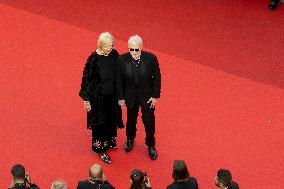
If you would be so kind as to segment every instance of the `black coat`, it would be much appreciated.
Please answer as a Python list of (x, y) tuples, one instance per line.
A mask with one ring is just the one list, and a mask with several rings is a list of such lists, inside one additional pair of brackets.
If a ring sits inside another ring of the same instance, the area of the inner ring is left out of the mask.
[(147, 101), (152, 97), (155, 98), (159, 98), (161, 89), (161, 77), (160, 70), (157, 58), (154, 54), (142, 50), (140, 60), (141, 66), (139, 76), (139, 82), (137, 85), (134, 81), (133, 72), (133, 59), (129, 52), (121, 55), (118, 59), (118, 64), (116, 82), (118, 100), (119, 98), (121, 100), (124, 99), (128, 108), (134, 105), (135, 100), (139, 100), (140, 104), (143, 106), (148, 107)]
[(166, 189), (198, 189), (198, 184), (196, 178), (192, 177), (188, 177), (190, 178), (186, 181), (182, 182), (174, 182), (166, 187), (168, 188)]
[(8, 189), (39, 189), (39, 187), (35, 184), (34, 183), (29, 186), (26, 185), (26, 183), (16, 183), (14, 187)]
[(77, 188), (78, 189), (115, 189), (108, 181), (104, 181), (103, 183), (99, 181), (91, 182), (87, 181), (89, 180), (85, 180), (83, 181), (79, 181)]
[(227, 188), (230, 189), (239, 189), (239, 187), (237, 183), (233, 181), (232, 181), (229, 187)]
[[(87, 113), (87, 127), (88, 129), (105, 124), (106, 119), (105, 121), (106, 116), (105, 115), (104, 106), (103, 102), (104, 102), (101, 85), (103, 78), (101, 78), (101, 67), (98, 63), (98, 55), (94, 51), (88, 58), (84, 68), (82, 79), (81, 88), (79, 94), (80, 97), (85, 101), (89, 101), (92, 107), (90, 112)], [(108, 55), (113, 58), (114, 66), (113, 77), (115, 78), (116, 77), (117, 59), (119, 55), (117, 51), (116, 50), (112, 50), (112, 52)], [(115, 104), (117, 104), (116, 109), (117, 107), (117, 123), (122, 121), (122, 116), (121, 109), (117, 103)], [(115, 88), (114, 91), (113, 95), (115, 95)]]

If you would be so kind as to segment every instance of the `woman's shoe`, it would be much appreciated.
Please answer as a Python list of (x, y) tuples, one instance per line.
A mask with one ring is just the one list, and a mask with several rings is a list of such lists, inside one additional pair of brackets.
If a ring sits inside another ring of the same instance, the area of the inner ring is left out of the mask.
[(110, 158), (107, 154), (108, 153), (98, 153), (98, 154), (103, 161), (109, 164), (112, 162)]

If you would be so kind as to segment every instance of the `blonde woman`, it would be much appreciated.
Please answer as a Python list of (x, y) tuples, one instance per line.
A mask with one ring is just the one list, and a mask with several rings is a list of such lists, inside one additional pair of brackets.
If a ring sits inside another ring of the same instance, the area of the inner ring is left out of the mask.
[(87, 112), (87, 128), (92, 130), (92, 148), (94, 152), (98, 153), (102, 160), (108, 163), (112, 162), (110, 157), (108, 156), (107, 151), (111, 148), (117, 148), (116, 143), (117, 127), (123, 127), (123, 124), (121, 116), (121, 110), (117, 102), (115, 91), (115, 80), (117, 60), (119, 54), (114, 48), (114, 38), (108, 31), (100, 34), (98, 41), (98, 46), (95, 52), (93, 52), (87, 60), (83, 73), (81, 88), (79, 95), (84, 101), (84, 108)]

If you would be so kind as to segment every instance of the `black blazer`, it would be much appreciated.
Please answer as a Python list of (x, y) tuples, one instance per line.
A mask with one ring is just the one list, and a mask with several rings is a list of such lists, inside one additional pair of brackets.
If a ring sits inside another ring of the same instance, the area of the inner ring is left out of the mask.
[(133, 74), (133, 59), (129, 52), (121, 55), (118, 59), (118, 64), (116, 82), (117, 92), (117, 96), (119, 100), (125, 99), (127, 107), (130, 107), (134, 105), (135, 100), (139, 100), (142, 106), (149, 107), (149, 103), (148, 105), (147, 102), (151, 97), (156, 98), (160, 98), (161, 84), (161, 77), (160, 70), (157, 58), (154, 54), (142, 50), (140, 60), (141, 66), (139, 74), (140, 74), (139, 78), (139, 82), (137, 85), (134, 81)]
[(230, 189), (239, 189), (239, 187), (237, 183), (233, 181), (232, 181), (229, 187), (227, 188)]
[(82, 180), (84, 181), (79, 181), (77, 187), (77, 189), (115, 189), (115, 187), (111, 185), (108, 181), (104, 181), (103, 183), (99, 181), (96, 181), (92, 183), (87, 180)]
[(172, 184), (168, 185), (166, 189), (197, 189), (199, 188), (198, 185), (196, 178), (192, 177), (188, 177), (190, 178), (186, 181), (182, 182), (175, 182), (175, 180)]

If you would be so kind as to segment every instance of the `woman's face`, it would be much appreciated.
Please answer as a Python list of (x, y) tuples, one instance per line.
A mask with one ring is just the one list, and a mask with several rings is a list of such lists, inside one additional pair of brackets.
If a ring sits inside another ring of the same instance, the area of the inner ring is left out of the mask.
[(113, 43), (111, 42), (106, 41), (103, 45), (102, 48), (102, 50), (104, 54), (108, 54), (112, 51), (113, 47)]

